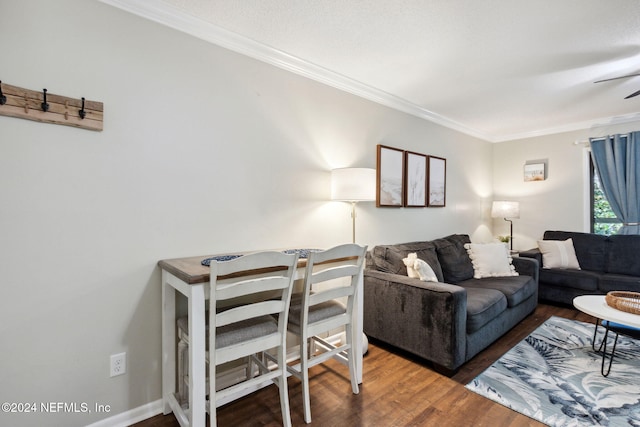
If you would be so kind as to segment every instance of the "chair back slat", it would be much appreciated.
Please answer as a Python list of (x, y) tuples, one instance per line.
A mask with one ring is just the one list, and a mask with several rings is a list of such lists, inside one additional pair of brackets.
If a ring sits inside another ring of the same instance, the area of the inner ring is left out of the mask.
[[(340, 266), (326, 268), (312, 273), (311, 282), (312, 284), (331, 280), (342, 277), (353, 276), (357, 276), (360, 272), (360, 267), (356, 264), (351, 264), (347, 265), (338, 265)], [(351, 262), (355, 262), (358, 260), (355, 259)]]
[(216, 326), (219, 327), (260, 316), (276, 314), (282, 313), (285, 307), (285, 302), (278, 300), (268, 300), (229, 309), (216, 314)]
[(220, 301), (221, 300), (232, 299), (263, 292), (282, 290), (289, 286), (289, 278), (280, 276), (276, 277), (257, 278), (248, 280), (239, 281), (232, 283), (218, 284), (216, 288), (216, 299)]
[(327, 301), (334, 300), (346, 297), (352, 296), (355, 291), (355, 287), (348, 285), (350, 286), (343, 286), (331, 288), (321, 291), (319, 291), (309, 295), (309, 299), (308, 299), (310, 307)]

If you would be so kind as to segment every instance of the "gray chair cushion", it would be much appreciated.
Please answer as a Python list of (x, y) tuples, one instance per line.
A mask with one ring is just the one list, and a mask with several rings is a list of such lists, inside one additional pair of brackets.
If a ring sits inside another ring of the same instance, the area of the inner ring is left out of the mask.
[(456, 284), (464, 280), (471, 279), (474, 274), (473, 265), (467, 251), (463, 245), (470, 242), (469, 235), (451, 235), (444, 238), (438, 239), (432, 241), (436, 248), (438, 259), (442, 269), (443, 281), (452, 284)]
[[(229, 346), (244, 341), (251, 339), (265, 336), (269, 334), (278, 332), (277, 323), (273, 316), (264, 315), (217, 328), (216, 337), (216, 347), (217, 349)], [(177, 320), (177, 327), (186, 334), (188, 335), (188, 317), (182, 317)], [(206, 346), (208, 349), (209, 343), (208, 336), (207, 335)], [(206, 330), (208, 334), (209, 329), (209, 325), (207, 323)]]
[(490, 321), (494, 319), (507, 308), (507, 301), (505, 295), (501, 292), (493, 289), (477, 288), (466, 288), (467, 292), (467, 319), (466, 326), (468, 335), (478, 330)]
[(226, 347), (244, 341), (266, 336), (278, 332), (278, 327), (277, 322), (273, 316), (266, 315), (238, 322), (217, 328), (216, 335), (216, 349)]
[[(308, 323), (313, 323), (335, 316), (346, 313), (346, 307), (337, 301), (331, 300), (310, 307), (309, 312)], [(301, 294), (294, 294), (292, 297), (289, 312), (289, 328), (293, 331), (299, 331), (301, 311), (302, 309), (301, 298)]]

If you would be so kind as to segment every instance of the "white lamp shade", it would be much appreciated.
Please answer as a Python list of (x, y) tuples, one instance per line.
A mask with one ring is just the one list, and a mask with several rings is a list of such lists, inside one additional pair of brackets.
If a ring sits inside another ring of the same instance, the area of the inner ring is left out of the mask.
[(519, 202), (507, 201), (493, 201), (491, 215), (494, 218), (519, 218), (520, 216)]
[(331, 199), (341, 201), (372, 201), (376, 199), (376, 170), (367, 168), (340, 168), (331, 171)]

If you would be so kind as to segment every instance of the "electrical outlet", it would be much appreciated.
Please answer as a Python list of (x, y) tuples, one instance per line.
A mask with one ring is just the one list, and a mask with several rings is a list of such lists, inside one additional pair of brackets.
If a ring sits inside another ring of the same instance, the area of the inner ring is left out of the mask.
[(122, 375), (126, 373), (126, 353), (115, 354), (110, 356), (110, 377)]

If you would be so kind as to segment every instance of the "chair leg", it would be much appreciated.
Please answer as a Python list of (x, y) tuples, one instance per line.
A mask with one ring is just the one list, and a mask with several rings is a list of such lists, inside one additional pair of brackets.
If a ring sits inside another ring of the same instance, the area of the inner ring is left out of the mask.
[(282, 417), (284, 427), (291, 427), (291, 422), (288, 391), (287, 373), (286, 354), (286, 349), (281, 347), (278, 351), (278, 367), (281, 371), (281, 375), (277, 382), (279, 388)]
[(353, 394), (359, 394), (359, 389), (356, 372), (356, 361), (354, 355), (354, 345), (355, 339), (354, 335), (355, 331), (351, 324), (347, 324), (345, 332), (345, 339), (348, 340), (348, 348), (347, 352), (350, 378), (352, 389)]
[(209, 408), (209, 420), (210, 418), (209, 427), (217, 427), (217, 415), (216, 392), (216, 376), (217, 366), (215, 365), (215, 361), (212, 357), (209, 364), (209, 388), (208, 392), (209, 400), (208, 398)]
[(302, 384), (303, 403), (304, 417), (306, 423), (311, 423), (310, 395), (309, 388), (309, 383), (308, 362), (309, 358), (308, 351), (308, 341), (310, 340), (306, 339), (301, 339), (300, 348), (300, 372)]

